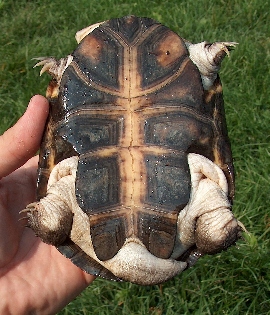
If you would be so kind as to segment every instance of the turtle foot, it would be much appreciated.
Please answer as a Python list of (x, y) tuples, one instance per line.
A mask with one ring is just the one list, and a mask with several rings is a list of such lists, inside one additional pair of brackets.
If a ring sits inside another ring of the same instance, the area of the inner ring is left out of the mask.
[(20, 214), (24, 214), (21, 220), (26, 221), (26, 227), (30, 228), (34, 231), (35, 235), (41, 238), (43, 242), (56, 246), (62, 244), (69, 234), (72, 225), (73, 217), (73, 213), (67, 210), (65, 204), (59, 205), (58, 201), (56, 206), (51, 202), (49, 202), (50, 206), (46, 208), (42, 203), (48, 204), (48, 199), (47, 201), (45, 196), (41, 202), (37, 202), (29, 204), (24, 210), (20, 211)]

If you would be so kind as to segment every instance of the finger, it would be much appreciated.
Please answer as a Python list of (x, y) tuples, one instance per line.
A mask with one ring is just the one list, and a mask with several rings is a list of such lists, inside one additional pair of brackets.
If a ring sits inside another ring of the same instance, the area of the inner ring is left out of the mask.
[(16, 124), (5, 132), (0, 138), (0, 178), (6, 176), (21, 166), (36, 153), (39, 147), (49, 109), (48, 102), (42, 95), (35, 95), (30, 101), (26, 111)]

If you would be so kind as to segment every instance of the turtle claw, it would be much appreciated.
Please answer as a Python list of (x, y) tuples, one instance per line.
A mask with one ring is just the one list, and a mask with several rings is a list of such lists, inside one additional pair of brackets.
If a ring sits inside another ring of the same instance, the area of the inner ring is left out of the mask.
[(31, 218), (33, 217), (33, 213), (37, 211), (37, 209), (35, 207), (36, 204), (34, 203), (32, 203), (28, 205), (27, 208), (24, 209), (19, 212), (20, 216), (21, 214), (26, 215), (20, 218), (19, 217), (19, 221), (26, 221), (25, 227), (30, 228), (31, 228)]
[[(29, 224), (28, 224), (28, 218), (29, 220), (28, 216), (25, 216), (21, 217), (17, 220), (24, 223), (25, 222), (27, 222), (27, 223), (24, 224), (25, 227), (30, 228)], [(20, 213), (21, 215), (22, 210)]]
[(226, 54), (229, 58), (230, 56), (230, 51), (239, 43), (233, 42), (216, 42), (207, 47), (213, 59), (213, 61), (217, 64), (215, 65), (220, 65), (222, 60), (225, 56)]
[(222, 45), (221, 49), (225, 52), (228, 57), (230, 57), (230, 51), (235, 48), (238, 44), (237, 42), (223, 42), (221, 43)]
[(37, 67), (38, 66), (43, 66), (40, 72), (41, 76), (44, 72), (48, 72), (53, 78), (57, 80), (57, 82), (60, 82), (63, 74), (65, 70), (71, 62), (72, 62), (73, 58), (70, 54), (66, 58), (62, 58), (58, 60), (52, 57), (43, 57), (33, 58), (34, 60), (38, 60), (39, 62), (35, 64), (33, 68)]
[(39, 60), (39, 62), (35, 64), (33, 68), (40, 66), (43, 66), (41, 70), (40, 71), (40, 76), (45, 72), (47, 72), (47, 70), (50, 74), (50, 69), (53, 69), (57, 64), (57, 60), (55, 58), (49, 57), (41, 57), (37, 58), (32, 58), (35, 60)]

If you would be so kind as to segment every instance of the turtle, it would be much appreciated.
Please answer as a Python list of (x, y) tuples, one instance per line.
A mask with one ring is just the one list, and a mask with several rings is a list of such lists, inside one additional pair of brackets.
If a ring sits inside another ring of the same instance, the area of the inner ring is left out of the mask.
[(36, 66), (43, 66), (40, 73), (48, 72), (52, 77), (45, 94), (51, 106), (40, 149), (37, 186), (37, 201), (28, 205), (23, 211), (29, 227), (46, 243), (53, 245), (66, 257), (85, 272), (111, 280), (126, 281), (142, 285), (151, 285), (165, 282), (195, 264), (201, 256), (219, 253), (235, 243), (240, 236), (241, 226), (231, 210), (234, 193), (234, 172), (231, 148), (226, 125), (221, 82), (218, 73), (223, 59), (237, 43), (233, 42), (204, 42), (193, 44), (160, 23), (150, 18), (142, 18), (131, 15), (120, 18), (114, 18), (85, 28), (76, 34), (78, 45), (71, 54), (58, 60), (52, 57), (39, 57)]

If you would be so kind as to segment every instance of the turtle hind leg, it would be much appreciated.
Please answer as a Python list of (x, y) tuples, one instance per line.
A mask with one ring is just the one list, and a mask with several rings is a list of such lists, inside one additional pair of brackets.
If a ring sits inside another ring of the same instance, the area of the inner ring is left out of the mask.
[(43, 198), (41, 202), (32, 203), (28, 205), (26, 209), (22, 210), (21, 213), (25, 213), (27, 215), (22, 219), (27, 219), (27, 223), (26, 226), (32, 229), (36, 235), (41, 238), (43, 242), (56, 246), (62, 244), (68, 236), (70, 231), (72, 227), (73, 217), (73, 213), (69, 210), (64, 202), (59, 202), (59, 200), (56, 200), (56, 205), (51, 195), (49, 198)]
[[(226, 249), (237, 241), (241, 229), (239, 223), (234, 216), (231, 210), (231, 205), (228, 198), (228, 185), (224, 174), (218, 166), (205, 157), (198, 154), (191, 153), (187, 156), (190, 168), (192, 187), (190, 200), (188, 204), (180, 213), (178, 219), (178, 230), (179, 240), (173, 256), (177, 258), (177, 254), (181, 253), (180, 260), (185, 260), (189, 266), (193, 265), (202, 255), (209, 254), (214, 254)], [(180, 252), (187, 249), (184, 255)]]
[(75, 190), (75, 185), (76, 173), (78, 161), (78, 157), (75, 156), (64, 160), (57, 164), (53, 169), (49, 177), (46, 196), (42, 198), (37, 202), (29, 204), (21, 213), (26, 215), (23, 219), (27, 220), (26, 226), (30, 227), (35, 233), (39, 237), (46, 243), (56, 246), (62, 244), (69, 235), (72, 228), (73, 220), (73, 213), (74, 203), (76, 203)]

